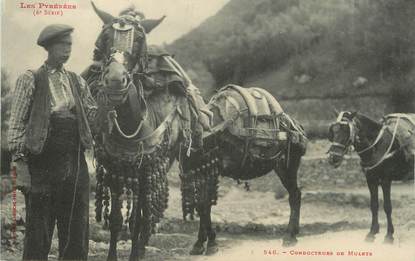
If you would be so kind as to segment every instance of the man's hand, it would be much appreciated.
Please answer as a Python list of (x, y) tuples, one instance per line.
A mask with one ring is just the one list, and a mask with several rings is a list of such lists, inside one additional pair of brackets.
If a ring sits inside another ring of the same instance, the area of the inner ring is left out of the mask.
[[(23, 159), (18, 159), (11, 164), (12, 170), (13, 171), (15, 171), (16, 177), (16, 188), (20, 190), (24, 193), (29, 192), (31, 188), (31, 177), (29, 172), (29, 168), (27, 162)], [(15, 173), (12, 173), (12, 178), (14, 174)]]

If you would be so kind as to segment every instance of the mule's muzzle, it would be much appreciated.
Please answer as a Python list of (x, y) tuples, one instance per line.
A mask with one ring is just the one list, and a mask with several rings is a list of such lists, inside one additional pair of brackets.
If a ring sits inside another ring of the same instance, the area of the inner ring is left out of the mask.
[(119, 90), (124, 89), (127, 85), (128, 81), (127, 76), (112, 77), (108, 77), (108, 76), (104, 78), (104, 85), (108, 88), (115, 90)]

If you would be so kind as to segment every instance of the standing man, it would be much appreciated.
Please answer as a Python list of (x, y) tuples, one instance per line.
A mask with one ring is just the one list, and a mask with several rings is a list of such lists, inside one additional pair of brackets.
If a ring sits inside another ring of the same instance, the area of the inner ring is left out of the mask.
[(26, 214), (26, 228), (24, 244), (23, 260), (47, 260), (50, 249), (55, 223), (57, 224), (59, 243), (59, 258), (66, 260), (87, 260), (88, 252), (89, 196), (89, 179), (87, 167), (84, 155), (84, 150), (92, 147), (92, 136), (88, 122), (92, 123), (96, 113), (96, 107), (84, 80), (79, 76), (63, 67), (70, 57), (72, 44), (71, 34), (74, 29), (70, 26), (61, 24), (53, 24), (44, 28), (38, 37), (37, 44), (43, 47), (48, 53), (47, 61), (36, 71), (28, 70), (18, 78), (14, 94), (8, 136), (9, 149), (12, 153), (13, 166), (17, 175), (16, 183), (18, 188), (25, 194)]

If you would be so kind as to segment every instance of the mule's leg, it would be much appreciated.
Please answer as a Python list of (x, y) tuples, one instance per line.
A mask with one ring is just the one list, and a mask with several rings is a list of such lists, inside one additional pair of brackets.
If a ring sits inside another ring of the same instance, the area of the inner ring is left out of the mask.
[(213, 228), (212, 229), (211, 215), (211, 211), (212, 205), (209, 204), (207, 207), (206, 220), (206, 229), (208, 240), (206, 254), (209, 255), (216, 253), (218, 251), (218, 247), (215, 238), (216, 240), (216, 234)]
[(131, 247), (131, 251), (129, 259), (129, 261), (135, 261), (139, 260), (140, 253), (139, 242), (140, 229), (141, 211), (140, 207), (139, 202), (138, 200), (134, 200), (133, 203), (133, 211), (131, 215), (129, 226), (130, 230), (132, 243)]
[(192, 250), (190, 251), (190, 255), (199, 255), (203, 254), (205, 250), (204, 246), (204, 242), (207, 240), (206, 219), (206, 207), (204, 204), (200, 204), (197, 208), (199, 215), (200, 219), (199, 220), (199, 225), (198, 238), (194, 245), (193, 246)]
[(122, 228), (122, 223), (123, 223), (121, 211), (121, 205), (122, 201), (118, 192), (118, 190), (115, 190), (111, 192), (111, 211), (109, 219), (110, 233), (111, 233), (110, 240), (109, 251), (107, 259), (109, 261), (116, 261), (117, 259), (117, 243), (118, 235)]
[(152, 225), (151, 214), (150, 203), (146, 201), (145, 203), (141, 201), (142, 207), (141, 205), (142, 211), (142, 216), (139, 222), (141, 222), (140, 227), (140, 232), (139, 239), (137, 242), (137, 246), (138, 250), (139, 258), (144, 258), (145, 254), (145, 247), (148, 243), (151, 236)]
[(393, 243), (394, 239), (393, 235), (394, 233), (394, 229), (392, 221), (392, 214), (391, 193), (391, 179), (383, 179), (381, 183), (383, 194), (384, 206), (384, 210), (386, 214), (387, 220), (387, 233), (384, 240), (385, 243)]
[(289, 194), (290, 216), (288, 225), (286, 233), (283, 238), (283, 246), (290, 246), (295, 245), (297, 241), (296, 236), (299, 232), (300, 209), (301, 205), (301, 192), (298, 187), (297, 180), (298, 169), (300, 165), (301, 159), (301, 154), (292, 146), (293, 150), (291, 151), (288, 168), (286, 165), (285, 161), (279, 161), (275, 169), (275, 170), (281, 181), (284, 186)]
[[(365, 239), (368, 242), (373, 242), (375, 238), (375, 235), (379, 232), (378, 213), (379, 204), (378, 201), (378, 188), (379, 182), (377, 178), (369, 178), (367, 175), (367, 182), (370, 193), (370, 205), (372, 216), (372, 221), (370, 230)], [(372, 174), (367, 174), (370, 175)]]

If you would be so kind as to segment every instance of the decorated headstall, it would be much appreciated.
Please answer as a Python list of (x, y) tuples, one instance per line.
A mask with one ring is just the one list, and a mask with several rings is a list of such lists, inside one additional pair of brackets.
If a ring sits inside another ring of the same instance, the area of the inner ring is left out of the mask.
[[(137, 48), (141, 48), (143, 44), (141, 43), (139, 47), (137, 45), (137, 39), (145, 43), (145, 36), (144, 29), (137, 25), (128, 22), (124, 19), (114, 19), (114, 20), (108, 33), (112, 33), (111, 41), (107, 41), (106, 44), (110, 44), (110, 48), (108, 52), (104, 57), (103, 61), (104, 61), (101, 75), (102, 91), (108, 101), (113, 104), (119, 104), (124, 102), (130, 88), (137, 87), (142, 94), (142, 87), (139, 81), (134, 81), (134, 73), (143, 71), (143, 66), (140, 60), (146, 60), (138, 58), (144, 55), (137, 53)], [(115, 87), (110, 82), (107, 76), (114, 76), (120, 80)], [(103, 48), (109, 48), (107, 46)]]
[[(355, 123), (353, 119), (348, 117), (352, 115), (352, 112), (343, 111), (339, 113), (336, 122), (332, 123), (329, 127), (328, 136), (328, 140), (332, 143), (331, 147), (329, 151), (330, 153), (334, 153), (333, 148), (339, 148), (342, 152), (344, 154), (349, 150), (356, 140), (356, 135), (357, 133)], [(341, 132), (347, 133), (342, 140), (334, 140), (335, 134)]]
[(132, 54), (133, 50), (134, 36), (134, 26), (130, 24), (126, 24), (123, 20), (122, 22), (117, 22), (112, 25), (112, 26), (114, 30), (114, 39), (113, 48), (118, 51), (121, 52), (126, 52)]

